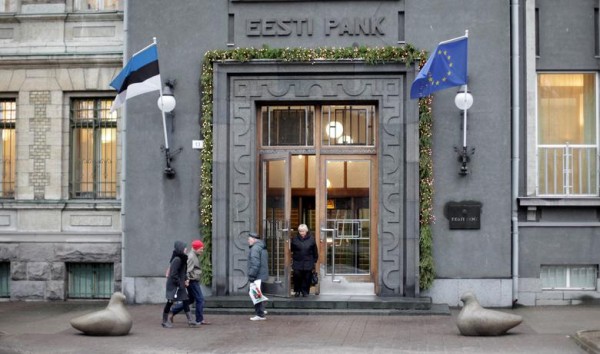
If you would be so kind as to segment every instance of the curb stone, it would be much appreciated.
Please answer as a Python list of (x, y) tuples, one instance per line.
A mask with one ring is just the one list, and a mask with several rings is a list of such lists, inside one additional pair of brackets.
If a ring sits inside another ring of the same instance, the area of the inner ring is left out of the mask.
[(575, 335), (571, 337), (582, 349), (589, 353), (594, 354), (600, 354), (600, 330), (583, 330), (581, 331), (577, 331)]

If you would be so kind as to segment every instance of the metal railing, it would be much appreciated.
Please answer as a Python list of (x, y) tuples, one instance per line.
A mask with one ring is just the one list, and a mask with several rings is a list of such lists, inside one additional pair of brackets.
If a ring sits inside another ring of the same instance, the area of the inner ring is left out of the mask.
[[(359, 257), (361, 252), (359, 243), (365, 242), (367, 257), (370, 251), (370, 236), (368, 232), (363, 231), (370, 228), (370, 219), (327, 219), (326, 222), (327, 227), (321, 227), (321, 237), (322, 241), (326, 241), (327, 253), (326, 259), (331, 270), (330, 274), (326, 269), (326, 275), (331, 275), (333, 282), (340, 282), (335, 276), (341, 274), (346, 275), (358, 273), (354, 272), (347, 272), (336, 270), (336, 265), (341, 266), (346, 266), (350, 265), (353, 269), (357, 270), (361, 268), (359, 264)], [(350, 253), (345, 255), (341, 254), (336, 255), (336, 248), (341, 247), (342, 251), (348, 251), (348, 247), (351, 248)], [(370, 269), (365, 269), (366, 275)], [(344, 263), (336, 264), (342, 260)]]
[(598, 154), (596, 145), (583, 145), (557, 144), (555, 145), (539, 145), (537, 153), (537, 166), (538, 180), (536, 188), (537, 195), (560, 196), (594, 196), (598, 195)]

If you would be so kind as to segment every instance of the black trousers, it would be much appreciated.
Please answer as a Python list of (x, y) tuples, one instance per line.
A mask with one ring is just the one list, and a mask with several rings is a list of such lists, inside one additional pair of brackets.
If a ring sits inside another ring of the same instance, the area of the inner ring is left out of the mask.
[[(265, 317), (264, 308), (264, 301), (262, 302), (260, 302), (254, 305), (255, 313), (260, 317)], [(262, 281), (261, 284), (261, 291), (262, 293), (263, 286)]]
[(293, 270), (294, 290), (295, 293), (300, 293), (308, 295), (310, 291), (311, 280), (312, 274), (312, 270)]

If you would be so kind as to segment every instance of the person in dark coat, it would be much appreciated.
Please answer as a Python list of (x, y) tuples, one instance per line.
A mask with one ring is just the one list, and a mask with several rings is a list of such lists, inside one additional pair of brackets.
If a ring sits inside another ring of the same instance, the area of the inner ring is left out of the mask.
[(315, 238), (309, 232), (307, 225), (302, 224), (298, 226), (298, 235), (292, 239), (291, 247), (292, 257), (292, 262), (294, 289), (295, 296), (299, 297), (301, 293), (304, 297), (308, 296), (310, 289), (312, 273), (315, 269), (315, 265), (318, 259), (318, 250)]
[(186, 244), (180, 241), (176, 241), (174, 244), (174, 249), (171, 258), (169, 268), (167, 272), (166, 289), (166, 297), (167, 301), (163, 310), (162, 328), (172, 328), (173, 326), (169, 318), (169, 313), (172, 306), (175, 301), (183, 301), (183, 307), (188, 320), (188, 326), (197, 326), (196, 321), (193, 320), (190, 312), (188, 295), (186, 288), (189, 284), (186, 273), (187, 273), (187, 260), (188, 260)]
[[(255, 233), (250, 233), (248, 239), (249, 248), (248, 261), (248, 268), (247, 273), (249, 282), (253, 282), (258, 279), (262, 281), (268, 281), (268, 255), (266, 247), (263, 241), (261, 240), (259, 235)], [(254, 305), (256, 315), (249, 319), (253, 321), (266, 320), (266, 313), (263, 302), (260, 302)], [(262, 290), (262, 282), (261, 284), (261, 292)]]
[[(204, 297), (201, 288), (200, 282), (202, 273), (200, 261), (200, 257), (204, 250), (204, 243), (200, 240), (195, 240), (191, 243), (192, 249), (187, 254), (188, 258), (187, 263), (187, 278), (189, 281), (188, 289), (189, 303), (195, 302), (195, 320), (198, 325), (207, 325), (211, 322), (206, 321), (203, 314), (204, 306)], [(172, 308), (169, 320), (170, 322), (174, 322), (174, 316), (183, 310), (183, 302), (179, 302)]]

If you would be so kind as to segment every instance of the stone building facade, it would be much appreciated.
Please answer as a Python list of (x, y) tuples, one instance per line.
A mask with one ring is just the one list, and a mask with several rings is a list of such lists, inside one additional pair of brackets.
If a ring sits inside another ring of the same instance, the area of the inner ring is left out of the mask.
[[(263, 234), (277, 263), (268, 282), (277, 295), (289, 297), (289, 258), (284, 246), (300, 221), (309, 224), (320, 244), (320, 294), (359, 293), (381, 296), (428, 296), (434, 301), (458, 306), (461, 292), (474, 291), (484, 306), (576, 304), (600, 296), (599, 272), (600, 116), (598, 110), (599, 6), (597, 0), (450, 0), (318, 1), (284, 0), (171, 1), (147, 0), (111, 0), (4, 0), (0, 9), (0, 116), (2, 168), (0, 184), (0, 297), (11, 299), (64, 299), (84, 297), (87, 285), (73, 285), (81, 280), (104, 286), (106, 292), (123, 290), (132, 303), (163, 302), (164, 271), (174, 242), (206, 237), (198, 229), (202, 164), (196, 142), (202, 139), (202, 65), (207, 51), (243, 48), (340, 48), (413, 46), (431, 52), (439, 42), (469, 33), (469, 86), (475, 103), (468, 111), (466, 130), (452, 89), (435, 92), (432, 109), (433, 213), (437, 220), (431, 225), (435, 279), (429, 289), (419, 289), (419, 246), (418, 104), (408, 94), (418, 68), (381, 62), (312, 59), (293, 63), (277, 59), (216, 61), (212, 67), (214, 149), (212, 155), (212, 284), (206, 284), (207, 295), (246, 294), (246, 236), (255, 230)], [(164, 122), (155, 104), (156, 92), (128, 101), (120, 117), (106, 113), (115, 92), (107, 86), (126, 58), (151, 43), (156, 36), (162, 80), (175, 82), (176, 109)], [(337, 133), (342, 127), (323, 118), (336, 112), (352, 118), (342, 123), (366, 121), (371, 140)], [(93, 150), (94, 167), (84, 167), (81, 134), (89, 128), (96, 140), (114, 147), (111, 151)], [(277, 145), (268, 140), (289, 141), (287, 123), (304, 116), (303, 130), (314, 129), (314, 140)], [(461, 213), (475, 205), (477, 226), (452, 223), (447, 210)], [(456, 151), (466, 137), (474, 150), (462, 175)], [(166, 137), (177, 154), (170, 163), (176, 173), (173, 179), (164, 175)], [(85, 115), (88, 106), (103, 119)]]
[[(113, 279), (109, 291), (120, 289), (121, 269), (121, 230), (120, 177), (112, 178), (110, 198), (89, 199), (83, 194), (74, 193), (74, 149), (78, 148), (73, 142), (73, 101), (89, 98), (113, 100), (114, 94), (108, 84), (122, 66), (123, 36), (123, 8), (117, 1), (88, 2), (75, 0), (18, 1), (8, 0), (0, 11), (0, 99), (3, 103), (1, 112), (4, 131), (13, 130), (12, 134), (4, 132), (13, 141), (11, 150), (4, 147), (2, 158), (5, 184), (0, 202), (0, 260), (3, 282), (0, 288), (3, 297), (16, 300), (23, 299), (58, 300), (76, 297), (106, 297), (106, 295), (88, 294), (87, 285), (75, 284), (77, 278), (93, 277), (96, 272)], [(121, 153), (116, 148), (116, 161), (111, 163), (115, 168), (111, 175), (121, 176)], [(120, 135), (111, 134), (111, 138), (116, 138), (115, 147), (120, 147)]]
[[(301, 1), (235, 0), (195, 3), (176, 0), (163, 7), (159, 1), (130, 0), (127, 14), (129, 55), (149, 44), (152, 36), (157, 36), (162, 80), (176, 80), (177, 114), (169, 136), (172, 146), (184, 148), (172, 163), (178, 175), (170, 181), (159, 174), (162, 168), (158, 145), (150, 149), (142, 142), (163, 140), (159, 113), (150, 98), (135, 99), (128, 106), (127, 162), (128, 187), (124, 196), (128, 217), (124, 222), (125, 265), (124, 290), (138, 302), (160, 301), (161, 275), (174, 240), (198, 238), (198, 213), (201, 163), (190, 143), (202, 138), (202, 65), (206, 52), (240, 48), (239, 55), (213, 63), (214, 79), (207, 86), (215, 89), (211, 107), (214, 135), (211, 172), (213, 177), (212, 276), (211, 290), (218, 295), (245, 294), (245, 239), (249, 232), (260, 231), (273, 246), (271, 256), (282, 261), (283, 268), (273, 268), (273, 285), (288, 281), (286, 258), (276, 255), (301, 220), (308, 224), (320, 243), (321, 294), (366, 291), (376, 295), (429, 296), (434, 301), (458, 306), (461, 292), (473, 290), (484, 306), (572, 304), (600, 296), (598, 281), (599, 228), (598, 219), (598, 85), (598, 0), (534, 0), (471, 0)], [(272, 59), (244, 60), (244, 48), (281, 48), (298, 49), (402, 46), (409, 44), (431, 53), (438, 43), (464, 35), (468, 29), (468, 87), (474, 100), (465, 129), (463, 113), (455, 103), (458, 88), (434, 92), (432, 105), (433, 213), (432, 237), (435, 280), (428, 290), (415, 287), (419, 277), (415, 205), (420, 177), (413, 175), (414, 150), (420, 136), (412, 127), (418, 111), (408, 93), (416, 67), (400, 69), (382, 61), (371, 65), (357, 59), (347, 63), (316, 57), (306, 63)], [(346, 107), (346, 114), (373, 105), (376, 116), (376, 144), (363, 143), (337, 132), (339, 121), (323, 123), (335, 104)], [(292, 121), (299, 114), (307, 119), (302, 128), (315, 129), (314, 140), (300, 142), (284, 134), (277, 124)], [(356, 162), (364, 164), (371, 158), (368, 170), (377, 178), (354, 189), (347, 177)], [(393, 85), (380, 97), (363, 82), (388, 79), (400, 85), (396, 96)], [(357, 240), (366, 235), (343, 228), (352, 224), (370, 233), (369, 263)], [(454, 222), (449, 210), (478, 221), (470, 225)], [(291, 176), (275, 182), (270, 176), (287, 176), (288, 171), (275, 169), (291, 164)], [(460, 146), (476, 148), (473, 155), (459, 156)], [(343, 182), (338, 190), (329, 177), (339, 172)], [(337, 255), (352, 256), (333, 260), (333, 247), (339, 247)], [(400, 107), (399, 114), (386, 115), (389, 107)], [(332, 90), (326, 82), (339, 80)], [(285, 286), (280, 294), (292, 295)]]

